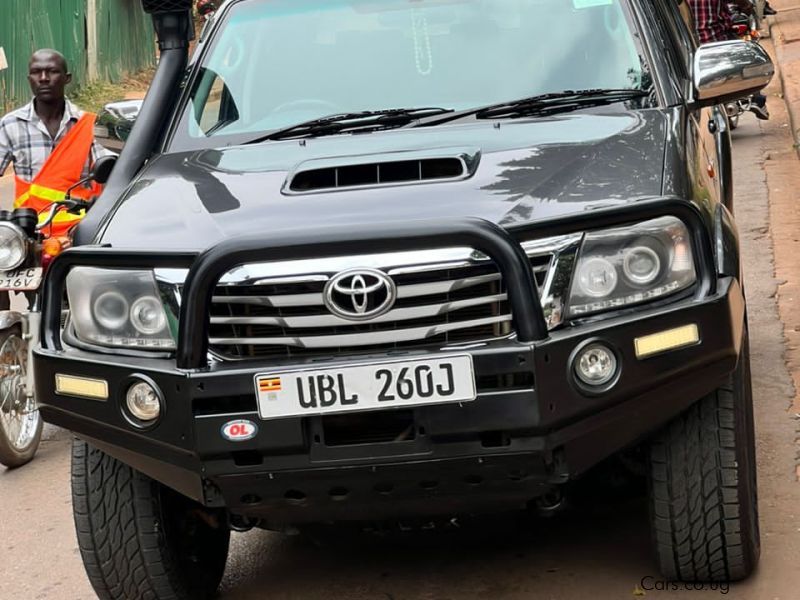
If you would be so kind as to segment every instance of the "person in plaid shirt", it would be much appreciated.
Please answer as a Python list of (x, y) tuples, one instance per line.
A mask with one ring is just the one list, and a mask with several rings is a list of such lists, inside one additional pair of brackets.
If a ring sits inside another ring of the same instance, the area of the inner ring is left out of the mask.
[(723, 41), (730, 39), (730, 33), (732, 29), (731, 15), (724, 0), (689, 0), (693, 15), (696, 31), (700, 44)]
[[(72, 80), (67, 62), (63, 55), (53, 50), (40, 50), (33, 54), (29, 64), (29, 81), (34, 98), (30, 103), (8, 114), (0, 120), (0, 176), (12, 163), (17, 177), (26, 182), (33, 181), (55, 148), (84, 114), (65, 97), (65, 88)], [(84, 176), (88, 174), (90, 166), (97, 158), (111, 154), (95, 142), (86, 163)]]
[[(696, 32), (700, 44), (724, 41), (734, 39), (732, 19), (726, 0), (687, 0), (691, 8)], [(769, 119), (769, 113), (766, 106), (766, 96), (760, 93), (753, 96), (750, 110), (760, 119), (765, 120)], [(742, 10), (749, 13), (753, 10), (752, 3), (747, 0), (734, 0), (733, 2)]]

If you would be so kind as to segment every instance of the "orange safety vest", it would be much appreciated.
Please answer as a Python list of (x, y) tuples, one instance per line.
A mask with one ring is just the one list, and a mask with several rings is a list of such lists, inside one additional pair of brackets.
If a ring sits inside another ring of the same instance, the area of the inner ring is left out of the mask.
[[(94, 124), (97, 116), (86, 112), (61, 140), (31, 183), (16, 177), (16, 193), (15, 208), (31, 208), (37, 211), (40, 222), (45, 220), (54, 201), (65, 199), (66, 191), (80, 180), (94, 141)], [(84, 211), (77, 216), (60, 210), (47, 231), (51, 237), (63, 237), (84, 217)], [(102, 186), (92, 183), (90, 188), (81, 186), (71, 192), (72, 197), (88, 201), (97, 196), (102, 190)]]

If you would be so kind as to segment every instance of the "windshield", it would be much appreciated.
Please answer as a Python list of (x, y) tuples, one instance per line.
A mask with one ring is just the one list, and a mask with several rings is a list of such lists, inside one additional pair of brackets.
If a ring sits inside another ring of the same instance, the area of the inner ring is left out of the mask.
[(438, 107), (458, 111), (544, 93), (592, 89), (650, 89), (651, 79), (623, 0), (265, 0), (244, 0), (228, 6), (217, 34), (206, 51), (173, 145), (198, 148), (241, 143), (278, 129), (332, 114), (403, 108)]

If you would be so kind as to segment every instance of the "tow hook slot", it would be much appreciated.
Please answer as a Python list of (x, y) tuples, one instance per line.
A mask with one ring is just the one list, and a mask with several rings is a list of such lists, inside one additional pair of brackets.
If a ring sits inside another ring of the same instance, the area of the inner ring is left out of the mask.
[(533, 502), (533, 507), (539, 516), (547, 518), (554, 516), (564, 508), (565, 504), (563, 495), (560, 488), (553, 488), (544, 495), (537, 498)]

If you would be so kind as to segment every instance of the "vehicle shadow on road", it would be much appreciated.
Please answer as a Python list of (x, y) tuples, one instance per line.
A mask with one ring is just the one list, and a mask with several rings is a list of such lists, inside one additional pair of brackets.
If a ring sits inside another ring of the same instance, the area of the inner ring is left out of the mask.
[(270, 599), (365, 599), (532, 598), (570, 598), (570, 586), (580, 597), (589, 579), (605, 590), (615, 587), (628, 596), (642, 578), (657, 572), (651, 556), (646, 495), (638, 487), (635, 494), (625, 497), (618, 493), (598, 497), (597, 490), (581, 490), (568, 508), (550, 519), (519, 513), (458, 521), (459, 526), (407, 532), (360, 533), (339, 527), (293, 538), (261, 531), (235, 536), (228, 573), (223, 586), (223, 598), (261, 599), (267, 591)]

